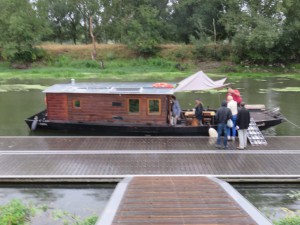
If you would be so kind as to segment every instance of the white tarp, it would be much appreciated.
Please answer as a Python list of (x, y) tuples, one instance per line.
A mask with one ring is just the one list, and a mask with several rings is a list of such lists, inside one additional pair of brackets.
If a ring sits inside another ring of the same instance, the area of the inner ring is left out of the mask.
[(230, 84), (224, 84), (224, 83), (227, 78), (224, 78), (220, 80), (215, 81), (211, 80), (208, 76), (201, 71), (200, 71), (195, 74), (194, 74), (179, 82), (177, 87), (175, 88), (174, 92), (189, 91), (194, 91), (205, 90), (221, 88), (228, 86)]

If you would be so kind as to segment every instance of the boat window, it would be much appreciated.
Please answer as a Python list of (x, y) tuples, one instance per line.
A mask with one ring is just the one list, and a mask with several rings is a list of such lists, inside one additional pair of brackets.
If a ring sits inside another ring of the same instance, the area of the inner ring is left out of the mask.
[(148, 114), (151, 115), (160, 115), (161, 113), (161, 100), (159, 99), (148, 99)]
[(81, 104), (80, 100), (73, 100), (73, 108), (81, 108)]
[(122, 103), (120, 102), (112, 102), (112, 106), (114, 106), (121, 107), (122, 105)]
[(136, 114), (140, 112), (140, 100), (138, 99), (128, 99), (128, 113), (132, 114)]

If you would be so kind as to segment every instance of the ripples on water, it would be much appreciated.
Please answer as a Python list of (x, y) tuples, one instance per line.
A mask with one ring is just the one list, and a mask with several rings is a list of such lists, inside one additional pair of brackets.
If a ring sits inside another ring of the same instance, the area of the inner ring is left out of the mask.
[(300, 184), (257, 184), (232, 184), (237, 190), (264, 214), (271, 220), (277, 220), (285, 217), (289, 214), (285, 209), (291, 210), (293, 212), (297, 212), (300, 208), (300, 199), (289, 197), (291, 196), (287, 195), (293, 191), (300, 192)]

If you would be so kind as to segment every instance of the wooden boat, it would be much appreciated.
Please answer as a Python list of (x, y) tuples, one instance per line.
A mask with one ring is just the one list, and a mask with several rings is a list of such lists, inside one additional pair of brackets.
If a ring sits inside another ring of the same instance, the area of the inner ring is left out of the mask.
[[(208, 109), (203, 112), (203, 126), (194, 123), (195, 120), (193, 111), (182, 110), (180, 122), (174, 126), (170, 125), (171, 105), (170, 101), (175, 89), (171, 85), (162, 87), (148, 83), (75, 83), (74, 81), (68, 84), (59, 84), (51, 86), (44, 91), (47, 109), (30, 117), (25, 120), (30, 129), (66, 130), (71, 132), (80, 131), (105, 135), (198, 135), (207, 136), (209, 127), (217, 128), (214, 118), (215, 114), (215, 109)], [(248, 106), (252, 116), (261, 130), (280, 124), (284, 119), (278, 110), (266, 110), (262, 107), (252, 106)]]

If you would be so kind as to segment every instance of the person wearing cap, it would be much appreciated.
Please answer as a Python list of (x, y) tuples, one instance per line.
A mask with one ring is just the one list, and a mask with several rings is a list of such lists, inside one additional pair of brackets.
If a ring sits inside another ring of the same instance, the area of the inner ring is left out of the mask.
[(196, 102), (195, 109), (195, 117), (198, 119), (200, 127), (202, 124), (203, 126), (202, 121), (202, 116), (203, 118), (202, 114), (204, 109), (202, 102), (200, 98), (196, 98), (198, 99), (195, 99), (195, 104)]

